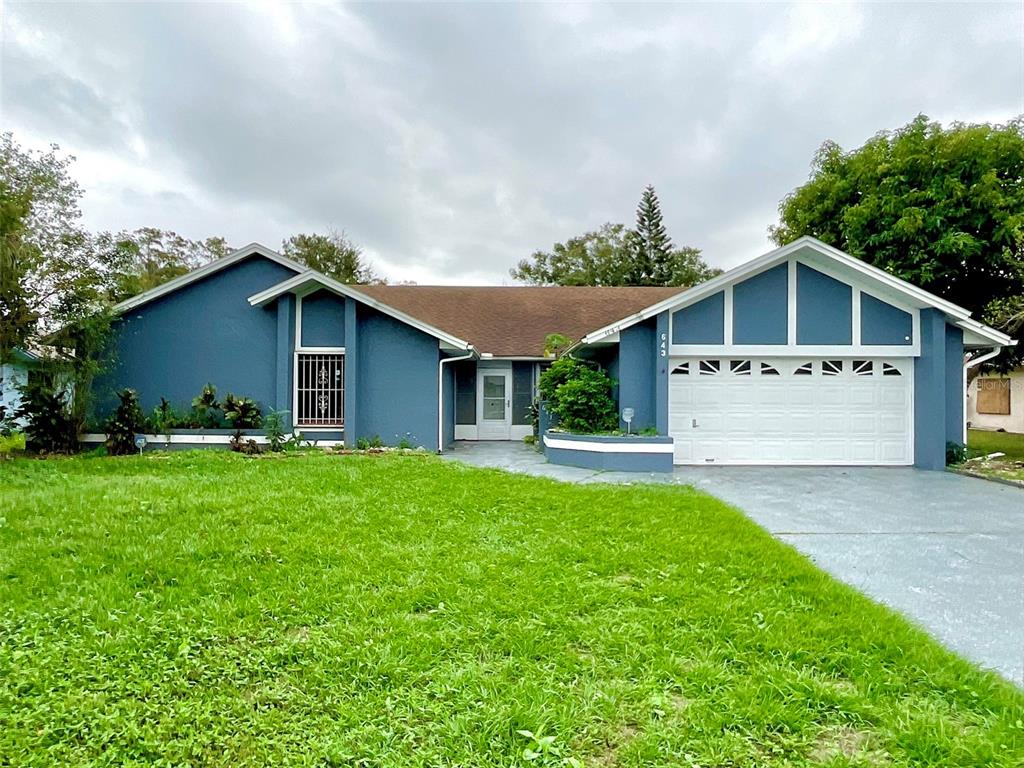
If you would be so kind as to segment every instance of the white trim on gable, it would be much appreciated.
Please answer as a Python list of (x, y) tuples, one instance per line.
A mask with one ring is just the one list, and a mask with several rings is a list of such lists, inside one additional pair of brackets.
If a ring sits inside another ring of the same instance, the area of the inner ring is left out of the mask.
[(150, 290), (146, 291), (119, 303), (113, 307), (113, 311), (118, 314), (133, 309), (186, 286), (196, 281), (213, 274), (254, 255), (262, 256), (298, 273), (305, 271), (307, 267), (257, 243), (251, 243), (224, 256)]
[[(855, 258), (810, 236), (804, 236), (707, 281), (588, 334), (575, 345), (592, 344), (633, 325), (667, 310), (672, 311), (692, 304), (785, 261), (802, 249), (807, 248), (839, 264), (885, 288), (885, 292), (900, 296), (910, 306), (936, 308), (948, 315), (954, 323), (985, 337), (995, 344), (1005, 346), (1011, 342), (1009, 337), (970, 318), (970, 312), (861, 260)], [(813, 260), (808, 266), (817, 268)]]
[(306, 269), (298, 275), (276, 284), (247, 298), (251, 306), (262, 306), (284, 294), (302, 289), (312, 283), (316, 283), (320, 286), (340, 295), (356, 300), (436, 338), (443, 343), (460, 350), (476, 350), (471, 344), (379, 301), (359, 291), (355, 288), (344, 284), (312, 269)]

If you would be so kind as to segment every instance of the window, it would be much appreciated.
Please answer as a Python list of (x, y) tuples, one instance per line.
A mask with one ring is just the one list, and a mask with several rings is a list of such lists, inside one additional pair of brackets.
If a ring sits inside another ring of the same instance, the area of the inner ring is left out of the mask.
[(344, 354), (298, 353), (296, 361), (296, 426), (317, 427), (344, 427)]
[(779, 376), (780, 374), (776, 368), (769, 364), (765, 362), (761, 362), (760, 371), (761, 376)]
[(797, 367), (795, 371), (794, 370), (794, 375), (812, 375), (813, 371), (813, 362), (806, 362)]
[(699, 375), (716, 375), (720, 373), (721, 365), (719, 360), (699, 360)]
[(476, 361), (455, 361), (455, 403), (456, 425), (476, 425)]
[(1006, 415), (1011, 414), (1010, 403), (1010, 380), (1006, 378), (978, 378), (977, 383), (977, 404), (976, 409), (979, 414)]
[(730, 363), (730, 371), (735, 375), (751, 375), (751, 360), (732, 360)]
[(530, 410), (535, 396), (534, 389), (534, 362), (513, 362), (512, 398), (512, 425), (530, 425), (532, 422)]
[(873, 375), (873, 362), (869, 360), (853, 360), (853, 370), (856, 376), (869, 376)]
[(689, 375), (690, 371), (690, 362), (683, 362), (674, 368), (671, 373), (673, 375)]
[(841, 374), (843, 371), (843, 360), (823, 360), (821, 364), (822, 368), (822, 376), (835, 376)]
[(900, 376), (902, 375), (899, 369), (892, 365), (888, 363), (883, 363), (883, 367), (882, 376)]

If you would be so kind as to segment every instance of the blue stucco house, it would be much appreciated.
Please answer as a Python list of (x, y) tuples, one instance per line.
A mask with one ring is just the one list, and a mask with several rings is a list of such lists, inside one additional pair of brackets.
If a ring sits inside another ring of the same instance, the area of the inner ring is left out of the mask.
[(111, 408), (114, 390), (132, 386), (148, 411), (162, 398), (183, 406), (207, 383), (256, 399), (264, 409), (288, 411), (292, 427), (321, 440), (352, 445), (361, 437), (379, 436), (385, 443), (408, 442), (441, 451), (457, 440), (517, 440), (530, 433), (529, 415), (549, 333), (562, 333), (575, 340), (570, 353), (597, 361), (615, 378), (618, 406), (634, 409), (633, 429), (650, 426), (669, 438), (675, 464), (803, 464), (944, 466), (945, 443), (964, 441), (965, 349), (1005, 347), (1010, 338), (972, 319), (965, 310), (814, 239), (803, 238), (692, 288), (348, 286), (254, 244), (118, 305), (111, 362), (94, 387), (100, 410)]

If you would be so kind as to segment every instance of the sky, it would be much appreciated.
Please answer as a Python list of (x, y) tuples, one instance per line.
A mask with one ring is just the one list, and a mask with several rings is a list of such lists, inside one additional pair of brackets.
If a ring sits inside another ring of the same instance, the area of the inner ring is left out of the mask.
[(900, 128), (921, 112), (940, 122), (1004, 122), (1024, 112), (1024, 4), (787, 5), (781, 4), (330, 4), (240, 3), (24, 4), (0, 0), (0, 126), (24, 146), (43, 149), (53, 142), (77, 158), (72, 172), (86, 191), (81, 208), (90, 229), (118, 231), (153, 225), (196, 239), (223, 235), (234, 247), (256, 241), (277, 249), (290, 234), (344, 229), (388, 279), (451, 284), (511, 284), (508, 269), (533, 252), (611, 221), (631, 224), (644, 185), (654, 184), (674, 243), (701, 248), (708, 263), (727, 269), (771, 249), (767, 234), (781, 198), (807, 179), (815, 150), (827, 139), (854, 149), (880, 130)]

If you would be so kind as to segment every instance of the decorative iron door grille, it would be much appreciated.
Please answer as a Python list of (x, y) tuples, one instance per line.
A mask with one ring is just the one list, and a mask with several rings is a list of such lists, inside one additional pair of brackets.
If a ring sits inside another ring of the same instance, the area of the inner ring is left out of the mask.
[(309, 427), (344, 427), (344, 354), (298, 353), (297, 358), (297, 425)]

